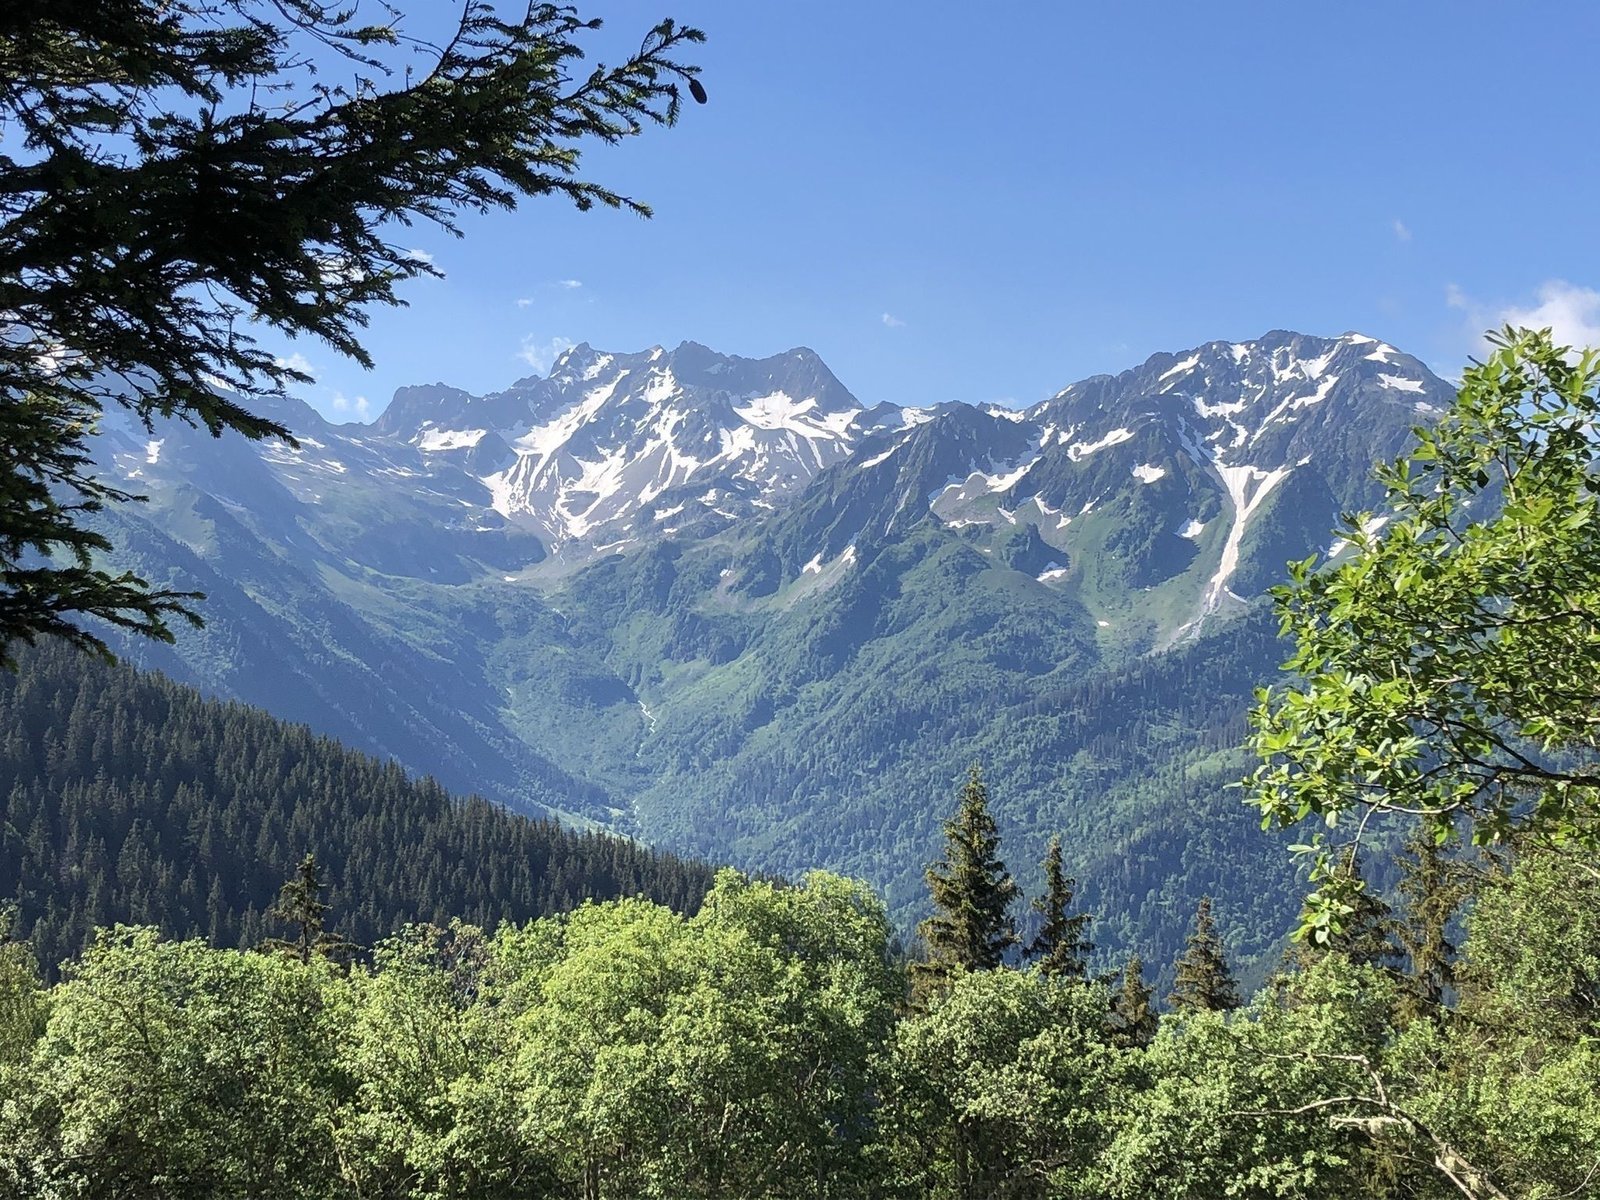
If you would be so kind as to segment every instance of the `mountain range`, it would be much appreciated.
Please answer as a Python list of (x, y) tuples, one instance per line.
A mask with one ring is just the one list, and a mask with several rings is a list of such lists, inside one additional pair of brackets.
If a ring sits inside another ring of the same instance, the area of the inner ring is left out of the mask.
[[(104, 515), (122, 563), (160, 584), (204, 591), (207, 626), (170, 647), (121, 642), (128, 656), (217, 695), (246, 700), (465, 791), (709, 857), (782, 873), (823, 865), (868, 878), (908, 921), (922, 905), (922, 875), (966, 764), (980, 760), (990, 779), (1008, 858), (1027, 881), (1050, 833), (1060, 831), (1107, 948), (1135, 944), (1156, 962), (1170, 957), (1198, 895), (1214, 892), (1225, 925), (1281, 930), (1296, 886), (1276, 840), (1253, 834), (1235, 791), (1250, 688), (1272, 677), (1284, 655), (1262, 597), (1291, 559), (1338, 554), (1338, 516), (1377, 505), (1371, 463), (1404, 452), (1412, 427), (1451, 403), (1452, 388), (1398, 348), (1356, 333), (1330, 339), (1280, 331), (1246, 342), (1216, 342), (1075, 383), (1030, 407), (862, 405), (811, 350), (748, 360), (692, 343), (628, 354), (573, 347), (540, 376), (479, 397), (441, 383), (402, 388), (375, 423), (333, 425), (296, 400), (276, 405), (298, 444), (254, 443), (108, 417), (99, 439), (102, 469), (151, 499)], [(1239, 935), (1236, 952), (1263, 956), (1268, 942)]]

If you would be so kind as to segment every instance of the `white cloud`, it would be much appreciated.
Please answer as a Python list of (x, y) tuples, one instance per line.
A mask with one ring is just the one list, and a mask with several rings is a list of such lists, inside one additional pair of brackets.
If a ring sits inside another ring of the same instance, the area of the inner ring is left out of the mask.
[(540, 374), (546, 374), (557, 357), (577, 344), (573, 340), (557, 335), (541, 342), (534, 334), (523, 335), (517, 355), (520, 359)]
[(433, 254), (425, 250), (418, 248), (409, 248), (405, 253), (404, 257), (408, 259), (426, 264), (432, 264), (434, 260)]
[(1581, 348), (1600, 346), (1600, 291), (1558, 279), (1551, 279), (1539, 284), (1532, 301), (1520, 303), (1483, 303), (1470, 296), (1454, 283), (1447, 286), (1446, 304), (1465, 313), (1467, 326), (1474, 337), (1481, 336), (1484, 330), (1509, 325), (1539, 329), (1551, 328), (1556, 343)]
[(372, 418), (371, 402), (363, 395), (358, 395), (353, 398), (347, 397), (341, 392), (334, 391), (330, 404), (331, 411), (336, 416), (364, 422)]
[(905, 326), (906, 322), (902, 319), (898, 318), (887, 312), (883, 312), (881, 319), (882, 323), (887, 327), (892, 328), (901, 328)]
[(525, 309), (529, 307), (533, 304), (532, 298), (526, 297), (521, 297), (515, 300), (516, 306), (521, 309)]
[(1412, 231), (1399, 217), (1392, 220), (1392, 229), (1395, 236), (1400, 242), (1408, 242), (1412, 240)]
[(581, 280), (575, 279), (561, 279), (557, 284), (560, 288), (571, 290), (582, 288), (583, 284)]
[(308, 376), (315, 377), (315, 372), (311, 363), (299, 351), (286, 356), (281, 356), (274, 359), (275, 365), (279, 367), (300, 372)]

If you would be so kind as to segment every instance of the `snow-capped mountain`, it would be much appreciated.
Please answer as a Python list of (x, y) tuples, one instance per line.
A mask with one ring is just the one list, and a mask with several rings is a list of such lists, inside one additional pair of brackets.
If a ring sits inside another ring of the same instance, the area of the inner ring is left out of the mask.
[[(1281, 577), (1284, 562), (1329, 545), (1339, 514), (1377, 503), (1369, 467), (1403, 448), (1411, 426), (1449, 403), (1452, 389), (1413, 357), (1361, 333), (1328, 339), (1278, 331), (1248, 342), (1217, 342), (1077, 383), (1022, 411), (948, 403), (927, 409), (865, 408), (809, 349), (756, 360), (723, 355), (693, 343), (621, 355), (578, 346), (561, 355), (546, 378), (530, 377), (483, 397), (441, 384), (403, 388), (373, 425), (332, 425), (295, 400), (274, 414), (298, 432), (299, 446), (219, 441), (179, 428), (153, 438), (130, 422), (112, 423), (102, 458), (134, 485), (183, 483), (215, 498), (270, 542), (329, 564), (446, 584), (521, 573), (553, 555), (569, 571), (592, 559), (678, 537), (728, 536), (738, 546), (724, 586), (757, 597), (850, 556), (853, 563), (928, 522), (965, 537), (1023, 535), (1038, 581), (1086, 600), (1106, 628), (1134, 623), (1149, 646), (1194, 630), (1208, 615), (1235, 608)], [(1161, 619), (1140, 617), (1139, 592), (1162, 590)]]
[(432, 473), (458, 469), (478, 479), (488, 491), (487, 505), (513, 524), (536, 532), (553, 552), (572, 546), (617, 549), (652, 534), (664, 537), (691, 525), (702, 530), (778, 507), (824, 468), (845, 459), (862, 436), (898, 413), (868, 413), (813, 352), (802, 348), (758, 361), (721, 355), (692, 342), (669, 352), (658, 348), (634, 354), (603, 353), (583, 344), (560, 355), (547, 378), (525, 378), (501, 392), (478, 398), (441, 385), (401, 389), (375, 427), (376, 434), (416, 449)]
[(896, 905), (916, 905), (950, 783), (976, 758), (991, 767), (997, 807), (1020, 839), (1069, 830), (1103, 857), (1073, 864), (1085, 879), (1119, 877), (1118, 895), (1167, 913), (1174, 894), (1225, 893), (1239, 850), (1230, 833), (1223, 879), (1172, 850), (1208, 840), (1207, 811), (1233, 811), (1242, 712), (1284, 658), (1259, 599), (1292, 559), (1334, 552), (1339, 515), (1379, 505), (1370, 464), (1404, 451), (1411, 428), (1451, 401), (1451, 387), (1395, 347), (1356, 333), (1328, 339), (1278, 331), (1248, 342), (1216, 342), (1072, 385), (1024, 410), (964, 405), (864, 408), (810, 350), (752, 361), (688, 344), (626, 355), (575, 347), (549, 373), (481, 397), (442, 384), (402, 389), (376, 423), (333, 425), (296, 400), (274, 410), (300, 444), (256, 443), (107, 417), (99, 462), (151, 503), (112, 506), (101, 516), (123, 566), (164, 587), (205, 592), (206, 627), (165, 646), (122, 640), (129, 656), (215, 693), (256, 703), (466, 791), (633, 832), (662, 845), (784, 873), (822, 864), (873, 879)]
[(1084, 380), (1023, 411), (953, 405), (916, 414), (905, 428), (867, 436), (849, 460), (824, 474), (779, 520), (775, 556), (751, 572), (761, 590), (851, 550), (858, 556), (930, 517), (957, 531), (1032, 530), (1039, 581), (1092, 600), (1107, 618), (1138, 616), (1140, 592), (1166, 589), (1159, 631), (1140, 617), (1153, 644), (1192, 630), (1206, 615), (1237, 607), (1281, 577), (1286, 560), (1335, 549), (1328, 536), (1342, 513), (1375, 505), (1381, 498), (1369, 475), (1373, 461), (1402, 451), (1411, 427), (1448, 405), (1453, 391), (1419, 361), (1378, 340), (1355, 333), (1331, 339), (1276, 332), (1246, 343), (1215, 342), (1181, 354), (1159, 354), (1126, 373)]

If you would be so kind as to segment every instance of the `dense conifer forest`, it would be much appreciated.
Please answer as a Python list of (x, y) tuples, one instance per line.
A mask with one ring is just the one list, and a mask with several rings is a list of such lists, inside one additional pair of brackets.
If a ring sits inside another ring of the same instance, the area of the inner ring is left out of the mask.
[(0, 672), (0, 900), (16, 904), (18, 934), (28, 938), (45, 970), (84, 949), (94, 928), (122, 922), (152, 926), (171, 938), (201, 937), (214, 946), (254, 946), (269, 932), (264, 913), (305, 853), (315, 854), (329, 883), (334, 928), (357, 944), (370, 945), (407, 922), (463, 920), (487, 926), (569, 910), (583, 900), (643, 895), (677, 910), (693, 911), (711, 881), (711, 869), (619, 838), (567, 829), (476, 799), (458, 800), (434, 783), (243, 706), (209, 700), (160, 676), (104, 664), (67, 645), (46, 644), (19, 654), (16, 673)]

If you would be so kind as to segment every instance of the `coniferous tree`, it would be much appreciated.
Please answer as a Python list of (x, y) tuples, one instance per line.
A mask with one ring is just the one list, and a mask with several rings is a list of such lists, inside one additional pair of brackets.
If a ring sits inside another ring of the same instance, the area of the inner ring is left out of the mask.
[(1167, 1001), (1176, 1011), (1227, 1011), (1238, 1008), (1241, 1002), (1236, 983), (1228, 966), (1222, 944), (1214, 923), (1210, 896), (1204, 896), (1198, 905), (1194, 932), (1188, 938), (1185, 949), (1176, 964), (1175, 983)]
[(438, 43), (397, 33), (399, 10), (371, 25), (354, 5), (317, 0), (148, 0), (105, 4), (8, 6), (0, 10), (0, 123), (8, 142), (0, 161), (0, 307), (7, 331), (0, 345), (0, 670), (15, 645), (49, 634), (105, 653), (100, 635), (70, 618), (81, 613), (166, 641), (197, 595), (153, 587), (131, 572), (107, 572), (95, 557), (112, 546), (85, 518), (134, 497), (95, 476), (90, 431), (108, 405), (124, 405), (141, 421), (177, 417), (214, 434), (293, 438), (252, 400), (280, 397), (310, 377), (251, 336), (256, 327), (318, 340), (366, 367), (372, 363), (358, 336), (375, 306), (402, 304), (397, 285), (439, 271), (398, 243), (390, 230), (424, 220), (456, 233), (461, 215), (515, 207), (523, 197), (563, 196), (584, 210), (600, 204), (648, 214), (647, 206), (578, 175), (584, 146), (615, 143), (678, 117), (681, 80), (702, 103), (706, 93), (680, 55), (704, 36), (667, 18), (646, 33), (638, 52), (614, 67), (579, 72), (584, 37), (600, 24), (567, 5), (528, 3), (520, 18), (482, 2), (463, 3)]
[(1409, 964), (1400, 1004), (1402, 1020), (1437, 1019), (1442, 1011), (1447, 991), (1455, 986), (1455, 946), (1448, 936), (1448, 927), (1466, 894), (1465, 876), (1457, 863), (1443, 855), (1441, 843), (1421, 824), (1403, 844), (1399, 890), (1404, 900), (1401, 917), (1395, 924), (1396, 936)]
[(1037, 961), (1042, 972), (1049, 978), (1080, 980), (1086, 975), (1088, 957), (1095, 947), (1086, 934), (1093, 915), (1086, 913), (1068, 915), (1076, 892), (1076, 879), (1064, 875), (1060, 837), (1052, 836), (1043, 865), (1046, 887), (1045, 894), (1032, 903), (1042, 919), (1040, 931), (1027, 948), (1028, 956)]
[(268, 911), (269, 919), (288, 926), (295, 932), (291, 939), (269, 938), (262, 944), (265, 948), (296, 958), (303, 963), (309, 963), (314, 956), (338, 961), (348, 958), (355, 948), (346, 938), (325, 928), (326, 915), (331, 906), (319, 898), (324, 886), (314, 853), (306, 853), (294, 876), (283, 885), (277, 901)]
[(945, 848), (941, 861), (929, 867), (926, 876), (936, 913), (917, 927), (928, 950), (928, 961), (914, 965), (915, 974), (926, 983), (940, 982), (957, 969), (984, 970), (999, 966), (1006, 952), (1018, 939), (1009, 911), (1020, 890), (998, 855), (998, 835), (979, 766), (975, 763), (970, 769), (955, 815), (944, 824)]
[(1392, 940), (1396, 926), (1390, 906), (1366, 886), (1357, 852), (1352, 849), (1342, 869), (1343, 877), (1361, 885), (1350, 894), (1353, 911), (1347, 916), (1338, 932), (1331, 934), (1327, 944), (1331, 951), (1342, 955), (1353, 964), (1393, 970), (1402, 954)]
[(1127, 962), (1121, 976), (1118, 990), (1112, 995), (1110, 1030), (1113, 1043), (1122, 1048), (1141, 1048), (1148, 1045), (1155, 1035), (1157, 1018), (1152, 1005), (1153, 989), (1144, 982), (1142, 959), (1136, 953)]

